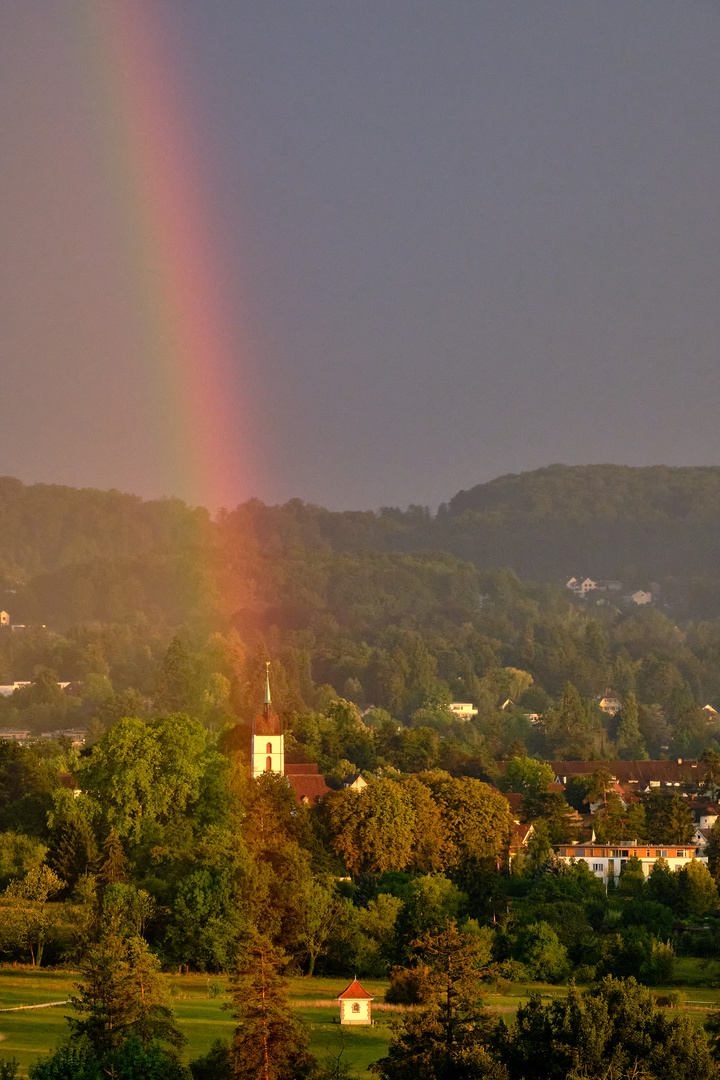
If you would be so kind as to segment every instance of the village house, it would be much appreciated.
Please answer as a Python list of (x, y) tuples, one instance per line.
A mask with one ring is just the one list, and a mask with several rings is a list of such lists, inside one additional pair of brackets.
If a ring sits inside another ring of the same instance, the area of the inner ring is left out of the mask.
[(588, 577), (582, 580), (573, 577), (566, 583), (566, 587), (572, 591), (576, 596), (584, 597), (590, 591), (597, 589), (597, 582)]
[(701, 710), (706, 720), (706, 726), (717, 726), (720, 715), (710, 704), (706, 704)]
[(451, 702), (448, 707), (451, 712), (457, 717), (464, 720), (469, 719), (477, 715), (478, 711), (471, 703)]
[(316, 763), (291, 764), (287, 763), (285, 767), (284, 775), (295, 793), (296, 803), (300, 805), (315, 805), (328, 793), (329, 789), (326, 784), (324, 778), (320, 773)]
[(12, 729), (6, 729), (0, 729), (0, 740), (22, 743), (26, 741), (30, 738), (30, 730)]
[(50, 740), (58, 740), (62, 738), (69, 739), (74, 748), (79, 748), (85, 745), (86, 737), (86, 733), (84, 729), (62, 729), (48, 732), (44, 732), (39, 735), (39, 739)]
[(691, 839), (691, 843), (701, 855), (706, 854), (705, 850), (710, 839), (712, 831), (712, 829), (705, 828), (705, 829), (696, 828)]
[(509, 851), (509, 856), (511, 860), (517, 855), (526, 852), (528, 843), (534, 834), (534, 825), (531, 823), (522, 823), (515, 820), (510, 838)]
[(574, 861), (584, 860), (595, 875), (606, 883), (612, 878), (616, 883), (622, 869), (631, 857), (636, 856), (640, 861), (645, 877), (649, 875), (656, 860), (661, 858), (667, 860), (671, 870), (678, 870), (687, 865), (694, 859), (703, 865), (707, 866), (707, 859), (698, 847), (691, 845), (670, 845), (638, 844), (637, 839), (610, 845), (604, 844), (581, 842), (563, 845), (557, 848), (557, 855), (560, 861), (569, 864)]
[(720, 809), (717, 804), (705, 798), (701, 798), (693, 797), (688, 799), (688, 807), (691, 813), (693, 821), (700, 829), (712, 829), (720, 813)]
[(638, 590), (630, 594), (626, 595), (622, 597), (622, 603), (634, 603), (637, 605), (641, 606), (652, 602), (652, 594), (648, 591), (642, 590)]
[(615, 693), (609, 688), (607, 688), (604, 695), (598, 701), (599, 708), (608, 715), (614, 716), (619, 712), (622, 707), (622, 703)]
[(7, 698), (16, 690), (30, 685), (30, 681), (17, 681), (12, 683), (0, 685), (0, 696)]
[(343, 782), (343, 788), (355, 791), (360, 791), (369, 786), (360, 772), (353, 772), (347, 776)]
[(680, 787), (684, 784), (699, 785), (703, 781), (704, 773), (702, 763), (695, 759), (685, 759), (680, 758), (673, 760), (644, 760), (628, 761), (620, 760), (602, 761), (596, 760), (574, 761), (554, 761), (548, 762), (555, 773), (555, 779), (566, 785), (569, 778), (577, 776), (589, 776), (599, 770), (605, 771), (628, 792), (645, 792), (657, 787)]

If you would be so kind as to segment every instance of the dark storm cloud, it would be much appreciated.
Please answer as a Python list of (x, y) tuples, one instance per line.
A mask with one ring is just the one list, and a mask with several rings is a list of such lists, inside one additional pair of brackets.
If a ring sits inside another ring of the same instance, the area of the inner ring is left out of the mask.
[[(178, 0), (156, 8), (172, 33), (206, 191), (210, 221), (243, 323), (237, 327), (237, 362), (245, 400), (256, 418), (262, 450), (235, 496), (280, 500), (295, 496), (337, 507), (439, 501), (485, 478), (555, 462), (714, 464), (720, 456), (718, 341), (720, 337), (717, 188), (720, 180), (720, 7), (613, 0), (600, 4), (412, 0), (242, 4), (216, 0)], [(122, 486), (148, 494), (166, 491), (170, 479), (153, 460), (153, 399), (142, 362), (130, 364), (120, 393), (116, 373), (131, 345), (116, 264), (109, 258), (99, 179), (86, 164), (93, 157), (70, 57), (77, 47), (63, 17), (77, 6), (36, 2), (28, 7), (54, 17), (57, 34), (15, 19), (3, 82), (2, 131), (21, 152), (3, 176), (5, 249), (2, 363), (19, 409), (4, 402), (1, 417), (9, 448), (2, 471), (28, 478)], [(70, 166), (62, 149), (74, 137), (81, 146)], [(68, 230), (75, 198), (88, 208)], [(134, 446), (117, 453), (130, 427)]]

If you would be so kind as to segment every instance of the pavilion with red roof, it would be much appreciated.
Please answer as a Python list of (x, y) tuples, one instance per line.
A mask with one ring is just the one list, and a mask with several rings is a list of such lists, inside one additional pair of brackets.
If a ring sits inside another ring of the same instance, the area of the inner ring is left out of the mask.
[(361, 985), (355, 977), (350, 985), (338, 997), (341, 1009), (340, 1023), (348, 1025), (371, 1025), (371, 1002), (373, 998)]

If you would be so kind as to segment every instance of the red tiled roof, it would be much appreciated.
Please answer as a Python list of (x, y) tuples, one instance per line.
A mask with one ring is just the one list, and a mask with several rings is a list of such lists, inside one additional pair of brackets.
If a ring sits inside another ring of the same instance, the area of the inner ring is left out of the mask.
[(513, 837), (515, 842), (523, 845), (527, 842), (530, 833), (533, 828), (532, 823), (516, 823), (513, 828)]
[(613, 760), (609, 761), (553, 761), (549, 763), (559, 778), (583, 775), (590, 775), (601, 769), (609, 773), (622, 784), (634, 782), (644, 788), (653, 781), (664, 783), (680, 783), (684, 782), (697, 783), (702, 779), (703, 771), (696, 759), (684, 759), (680, 762), (664, 760), (652, 761), (648, 760), (630, 761)]
[(256, 715), (253, 720), (253, 733), (258, 736), (273, 735), (281, 735), (283, 732), (281, 719), (279, 715), (270, 713), (267, 719), (262, 713)]
[(315, 804), (325, 796), (329, 790), (322, 776), (316, 773), (290, 774), (285, 776), (295, 793), (298, 806), (306, 799), (311, 804)]
[(374, 1000), (373, 995), (366, 992), (357, 979), (354, 979), (345, 991), (338, 995), (338, 1000), (347, 999), (365, 999)]

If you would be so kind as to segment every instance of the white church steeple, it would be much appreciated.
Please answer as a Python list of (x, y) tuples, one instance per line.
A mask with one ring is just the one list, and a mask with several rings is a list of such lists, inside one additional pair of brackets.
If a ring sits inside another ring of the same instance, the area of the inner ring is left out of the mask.
[(270, 661), (266, 665), (266, 685), (263, 712), (254, 717), (252, 727), (251, 766), (251, 775), (254, 779), (266, 772), (284, 774), (285, 769), (284, 754), (284, 738), (280, 716), (272, 712), (272, 706), (269, 676)]

